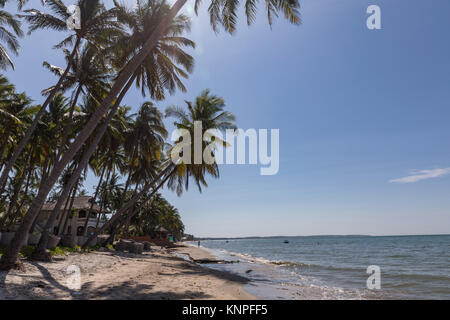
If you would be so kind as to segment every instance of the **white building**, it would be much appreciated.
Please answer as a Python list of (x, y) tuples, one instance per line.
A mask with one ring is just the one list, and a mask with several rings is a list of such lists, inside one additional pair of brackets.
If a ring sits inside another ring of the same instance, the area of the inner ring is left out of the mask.
[[(100, 228), (106, 222), (105, 213), (107, 212), (100, 212), (100, 208), (98, 204), (95, 203), (92, 205), (93, 198), (89, 196), (79, 196), (74, 199), (74, 201), (71, 212), (68, 215), (68, 210), (61, 209), (52, 229), (54, 234), (59, 235), (71, 234), (73, 235), (82, 236), (84, 232), (84, 228), (87, 218), (89, 223), (87, 225), (88, 231), (87, 235), (91, 234), (96, 228)], [(38, 230), (42, 230), (55, 206), (57, 202), (46, 202), (43, 206), (39, 215), (36, 226)], [(91, 209), (89, 217), (87, 216), (90, 209)]]

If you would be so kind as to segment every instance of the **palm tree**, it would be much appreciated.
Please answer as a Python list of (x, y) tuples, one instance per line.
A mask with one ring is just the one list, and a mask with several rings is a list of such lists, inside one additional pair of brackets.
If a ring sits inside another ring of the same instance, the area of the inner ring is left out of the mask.
[[(140, 50), (132, 57), (128, 60), (126, 65), (120, 72), (110, 91), (99, 106), (97, 110), (83, 128), (57, 165), (55, 165), (50, 175), (41, 185), (38, 194), (29, 209), (23, 220), (21, 225), (9, 247), (6, 250), (0, 261), (1, 268), (10, 269), (18, 266), (18, 254), (23, 240), (31, 225), (38, 214), (41, 206), (61, 173), (65, 167), (80, 149), (98, 125), (103, 119), (104, 115), (117, 97), (125, 92), (129, 89), (129, 81), (133, 79), (136, 71), (169, 28), (171, 22), (185, 4), (187, 0), (177, 0), (168, 12), (145, 42)], [(268, 13), (269, 23), (274, 12), (282, 12), (293, 23), (298, 24), (300, 21), (298, 17), (298, 0), (274, 0), (269, 7)], [(237, 2), (234, 0), (219, 1), (229, 6), (229, 10), (222, 10), (222, 12), (214, 11), (218, 16), (211, 15), (211, 23), (219, 21), (228, 16), (236, 15), (237, 7), (229, 4)], [(247, 0), (248, 3), (247, 8), (253, 8), (253, 10), (246, 10), (246, 14), (248, 18), (252, 16), (256, 7), (254, 0)], [(165, 176), (171, 169), (168, 167), (160, 173)], [(131, 206), (126, 206), (119, 210), (120, 214), (125, 210), (128, 210)], [(225, 25), (225, 30), (232, 32), (233, 30)], [(219, 0), (212, 0), (211, 5), (218, 3)], [(142, 196), (141, 192), (132, 199)], [(198, 0), (196, 3), (196, 9), (198, 6)], [(253, 20), (249, 18), (249, 24)], [(118, 110), (113, 108), (112, 112)], [(228, 23), (228, 26), (233, 25)]]
[[(14, 252), (18, 252), (21, 242), (16, 242), (15, 238), (25, 237), (23, 232), (28, 232), (31, 225), (39, 213), (41, 207), (56, 181), (64, 168), (75, 154), (72, 154), (73, 148), (69, 148), (64, 154), (60, 161), (54, 166), (52, 172), (45, 181), (42, 181), (38, 194), (29, 209), (16, 235), (11, 244), (2, 257), (2, 261), (14, 260), (14, 262), (5, 262), (6, 267), (13, 266), (17, 261), (17, 253), (15, 259), (7, 257), (14, 256)], [(85, 156), (83, 156), (81, 161), (87, 164), (91, 156), (102, 137), (109, 123), (112, 119), (119, 106), (120, 102), (138, 75), (134, 74), (123, 89), (116, 101), (111, 100), (110, 103), (113, 103), (113, 107), (108, 116), (100, 126), (94, 138), (95, 142), (91, 143), (87, 149)], [(83, 164), (75, 172), (72, 180), (68, 184), (66, 188), (71, 188), (71, 184), (75, 184), (78, 175), (82, 173)], [(180, 25), (176, 23), (177, 29), (172, 31), (169, 24), (165, 34), (179, 34)], [(105, 108), (103, 113), (99, 115), (100, 106), (92, 116), (88, 123), (91, 123), (93, 118), (99, 116), (103, 119), (103, 114), (106, 110)], [(87, 132), (85, 128), (89, 125), (85, 125), (85, 127), (79, 132), (77, 140)], [(166, 11), (160, 10), (153, 14), (165, 15)], [(175, 42), (174, 46), (184, 46), (183, 42)], [(165, 74), (160, 74), (161, 79), (158, 82), (164, 82)], [(92, 133), (93, 129), (83, 142), (83, 145)], [(173, 59), (177, 63), (176, 58), (172, 57), (167, 57), (167, 59)], [(150, 52), (150, 56), (159, 54), (154, 52)], [(77, 153), (80, 150), (81, 146), (77, 149)], [(42, 237), (45, 240), (44, 233)]]
[[(61, 83), (61, 89), (65, 91), (73, 87), (72, 101), (68, 117), (68, 122), (65, 126), (61, 147), (57, 157), (58, 159), (67, 140), (72, 126), (74, 110), (81, 93), (88, 94), (91, 98), (95, 100), (99, 99), (107, 93), (110, 87), (109, 81), (110, 79), (110, 71), (104, 62), (103, 56), (98, 49), (87, 44), (83, 49), (80, 55), (76, 55), (73, 59), (73, 63), (71, 63), (72, 71), (67, 73), (66, 79)], [(44, 61), (44, 66), (57, 75), (65, 72), (60, 68), (50, 64)], [(55, 86), (50, 88), (43, 90), (43, 94), (47, 94), (55, 90)], [(69, 61), (70, 57), (69, 53), (66, 49), (66, 60)]]
[(3, 162), (4, 154), (8, 147), (12, 147), (15, 142), (15, 138), (20, 138), (22, 132), (28, 123), (36, 108), (30, 106), (30, 100), (24, 93), (20, 94), (15, 92), (15, 87), (4, 77), (0, 75), (0, 122), (1, 126), (0, 135), (0, 139), (4, 142), (0, 148), (0, 163), (3, 167)]
[[(27, 0), (13, 0), (16, 1), (18, 4), (18, 9), (21, 10), (22, 10), (23, 6), (29, 1)], [(0, 5), (1, 7), (5, 6), (5, 4), (9, 1), (7, 0), (0, 0)], [(44, 5), (46, 0), (41, 0), (42, 5)]]
[[(71, 172), (70, 177), (65, 185), (51, 214), (46, 223), (41, 238), (34, 256), (35, 259), (40, 260), (50, 260), (51, 258), (45, 251), (51, 230), (50, 229), (53, 225), (57, 217), (62, 206), (73, 190), (72, 196), (73, 198), (82, 172), (87, 168), (91, 156), (96, 149), (96, 147), (102, 138), (110, 123), (115, 113), (111, 113), (108, 117), (98, 129), (99, 132), (94, 132), (92, 141), (86, 148), (86, 152), (79, 153), (80, 158), (76, 162), (76, 168)], [(96, 103), (95, 99), (90, 98), (86, 102), (89, 106)], [(115, 102), (119, 105), (124, 95), (122, 95), (120, 99)], [(124, 121), (120, 120), (113, 123), (123, 123)]]
[[(207, 187), (206, 178), (207, 173), (216, 178), (219, 177), (219, 171), (216, 163), (210, 164), (205, 163), (199, 164), (194, 164), (194, 152), (191, 152), (191, 158), (188, 164), (178, 160), (175, 164), (171, 159), (167, 159), (163, 168), (164, 168), (156, 178), (144, 185), (139, 193), (137, 193), (123, 206), (98, 230), (86, 242), (82, 247), (87, 247), (90, 242), (99, 234), (119, 221), (124, 213), (129, 212), (127, 219), (131, 219), (139, 210), (132, 210), (135, 203), (144, 196), (148, 197), (141, 203), (146, 204), (158, 191), (167, 182), (169, 187), (176, 190), (178, 195), (181, 195), (183, 188), (188, 189), (190, 179), (192, 178), (197, 185), (200, 191), (202, 185)], [(204, 90), (196, 100), (194, 104), (187, 102), (189, 112), (187, 114), (183, 109), (176, 107), (169, 107), (166, 112), (166, 116), (172, 116), (176, 118), (175, 127), (189, 130), (192, 138), (194, 131), (195, 121), (202, 121), (203, 125), (202, 127), (203, 133), (209, 130), (216, 130), (235, 129), (234, 121), (235, 119), (234, 115), (229, 112), (223, 110), (225, 103), (223, 99), (210, 94), (209, 90)], [(219, 137), (215, 137), (213, 144), (217, 144), (226, 145)], [(203, 143), (202, 155), (206, 147), (206, 143)], [(148, 195), (150, 188), (153, 191)], [(194, 148), (194, 144), (190, 147)]]
[[(195, 48), (194, 42), (182, 36), (186, 32), (190, 31), (190, 18), (180, 13), (172, 19), (167, 30), (159, 38), (157, 43), (135, 72), (137, 86), (141, 88), (144, 97), (148, 91), (152, 99), (159, 100), (165, 99), (165, 90), (172, 95), (177, 87), (183, 92), (187, 91), (180, 78), (187, 78), (188, 73), (192, 72), (194, 61), (193, 57), (184, 51), (182, 47)], [(154, 0), (138, 1), (136, 7), (131, 10), (115, 1), (118, 19), (131, 30), (131, 34), (124, 34), (113, 48), (117, 53), (112, 62), (120, 68), (135, 54), (144, 46), (146, 40), (154, 31), (160, 22), (170, 10), (169, 5), (163, 0)]]
[[(13, 54), (17, 55), (20, 47), (17, 37), (22, 37), (23, 35), (20, 22), (12, 15), (4, 10), (0, 10), (0, 39), (5, 42), (8, 48)], [(8, 67), (15, 68), (14, 64), (8, 54), (7, 50), (4, 46), (0, 44), (0, 69), (6, 70)], [(0, 2), (0, 6), (4, 6), (4, 1)], [(12, 32), (8, 31), (8, 27), (12, 29)]]
[[(36, 115), (33, 122), (16, 148), (8, 163), (4, 169), (0, 177), (0, 194), (5, 186), (7, 178), (15, 162), (27, 144), (46, 108), (60, 88), (70, 69), (75, 55), (83, 39), (86, 39), (90, 44), (103, 49), (111, 39), (118, 36), (121, 31), (120, 24), (115, 20), (115, 10), (106, 10), (103, 4), (98, 0), (78, 0), (78, 4), (81, 12), (81, 27), (55, 47), (60, 48), (71, 43), (74, 43), (72, 51), (68, 59), (68, 63), (65, 69), (54, 88), (50, 93), (39, 111)], [(67, 24), (66, 22), (69, 18), (67, 7), (61, 0), (49, 0), (44, 2), (53, 11), (53, 15), (34, 9), (25, 10), (26, 15), (21, 15), (29, 25), (29, 33), (39, 29), (50, 29), (58, 31), (67, 31)]]
[[(210, 94), (210, 90), (204, 90), (196, 99), (194, 104), (187, 101), (188, 111), (178, 107), (174, 106), (167, 108), (166, 113), (166, 117), (174, 117), (177, 121), (173, 124), (179, 129), (189, 130), (191, 137), (194, 137), (194, 130), (195, 122), (202, 122), (202, 134), (209, 130), (217, 130), (236, 129), (234, 115), (228, 111), (224, 111), (225, 101), (221, 98)], [(193, 177), (196, 184), (200, 192), (203, 184), (206, 188), (207, 184), (205, 178), (206, 172), (214, 177), (219, 177), (219, 172), (217, 164), (215, 161), (211, 164), (205, 163), (199, 164), (195, 164), (194, 157), (194, 146), (192, 143), (192, 149), (190, 153), (192, 158), (189, 164), (182, 167), (178, 174), (171, 177), (168, 184), (177, 191), (177, 194), (181, 195), (183, 188), (182, 181), (184, 181), (184, 188), (187, 190), (189, 186), (189, 177)], [(211, 135), (212, 144), (225, 147), (228, 145), (217, 136)], [(202, 153), (208, 147), (208, 142), (202, 140)]]
[(142, 204), (141, 200), (137, 204), (139, 211), (133, 218), (130, 225), (131, 232), (136, 236), (142, 236), (154, 234), (155, 227), (161, 226), (169, 230), (171, 234), (173, 234), (176, 239), (181, 239), (184, 232), (184, 225), (176, 208), (172, 205), (158, 193), (152, 199), (151, 203), (147, 204)]
[(159, 160), (161, 156), (164, 140), (167, 136), (167, 132), (164, 126), (162, 114), (158, 110), (151, 102), (146, 102), (140, 108), (139, 113), (133, 126), (130, 131), (126, 134), (125, 143), (125, 151), (128, 155), (128, 174), (122, 199), (122, 203), (124, 202), (128, 188), (133, 181), (136, 185), (136, 189), (141, 182), (147, 180), (148, 178), (152, 179), (155, 175), (151, 165), (153, 160)]

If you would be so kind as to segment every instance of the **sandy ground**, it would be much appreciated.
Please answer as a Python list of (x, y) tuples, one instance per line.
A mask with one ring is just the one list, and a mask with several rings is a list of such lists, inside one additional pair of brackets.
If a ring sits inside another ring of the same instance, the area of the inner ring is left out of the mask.
[[(139, 255), (112, 251), (94, 252), (87, 254), (76, 254), (65, 257), (57, 257), (53, 263), (47, 263), (24, 261), (26, 272), (12, 271), (8, 272), (0, 271), (0, 299), (117, 299), (121, 300), (130, 299), (158, 299), (168, 300), (191, 299), (255, 299), (255, 297), (242, 290), (242, 285), (249, 281), (244, 278), (227, 272), (215, 271), (185, 260), (175, 253), (181, 253), (199, 259), (215, 259), (208, 252), (192, 247), (183, 247), (171, 250), (159, 249)], [(70, 265), (76, 271), (78, 267), (81, 273), (78, 278), (75, 273), (70, 274)]]

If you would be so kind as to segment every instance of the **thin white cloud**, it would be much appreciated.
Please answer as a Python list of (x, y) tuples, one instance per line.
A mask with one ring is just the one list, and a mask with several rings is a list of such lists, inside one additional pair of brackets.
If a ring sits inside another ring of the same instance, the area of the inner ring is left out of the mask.
[(436, 178), (449, 174), (450, 174), (450, 168), (435, 168), (437, 169), (425, 170), (418, 170), (412, 171), (410, 175), (405, 177), (390, 180), (389, 182), (392, 183), (414, 183), (422, 180)]

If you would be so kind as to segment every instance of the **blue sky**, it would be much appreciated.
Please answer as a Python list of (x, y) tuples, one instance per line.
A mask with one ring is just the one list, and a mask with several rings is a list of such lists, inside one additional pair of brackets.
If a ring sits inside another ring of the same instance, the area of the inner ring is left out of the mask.
[[(201, 194), (193, 187), (180, 198), (168, 191), (162, 192), (179, 209), (188, 232), (200, 236), (246, 236), (336, 234), (370, 234), (374, 235), (450, 233), (450, 131), (448, 123), (450, 115), (450, 43), (448, 39), (450, 2), (446, 0), (424, 1), (302, 0), (302, 24), (297, 28), (278, 18), (270, 30), (261, 9), (256, 23), (248, 29), (242, 14), (236, 35), (214, 34), (208, 24), (206, 0), (199, 17), (193, 16), (193, 28), (189, 37), (197, 43), (195, 70), (186, 84), (187, 94), (179, 93), (158, 104), (162, 110), (173, 104), (182, 105), (206, 88), (225, 99), (229, 110), (236, 114), (240, 129), (257, 128), (280, 129), (280, 172), (274, 176), (259, 176), (259, 166), (221, 166), (221, 179), (210, 179), (208, 188)], [(43, 57), (53, 64), (62, 65), (60, 53), (50, 49), (64, 35), (50, 32), (37, 32), (22, 40), (22, 53), (15, 59), (16, 71), (8, 71), (7, 76), (20, 90), (24, 90), (38, 102), (42, 100), (39, 91), (55, 83), (55, 78), (42, 68)], [(368, 30), (366, 26), (366, 8), (372, 4), (380, 5), (382, 15), (382, 30)], [(126, 98), (126, 103), (137, 108), (145, 99), (133, 90)], [(184, 12), (190, 14), (193, 1), (189, 0)], [(421, 177), (391, 181), (413, 175)]]

